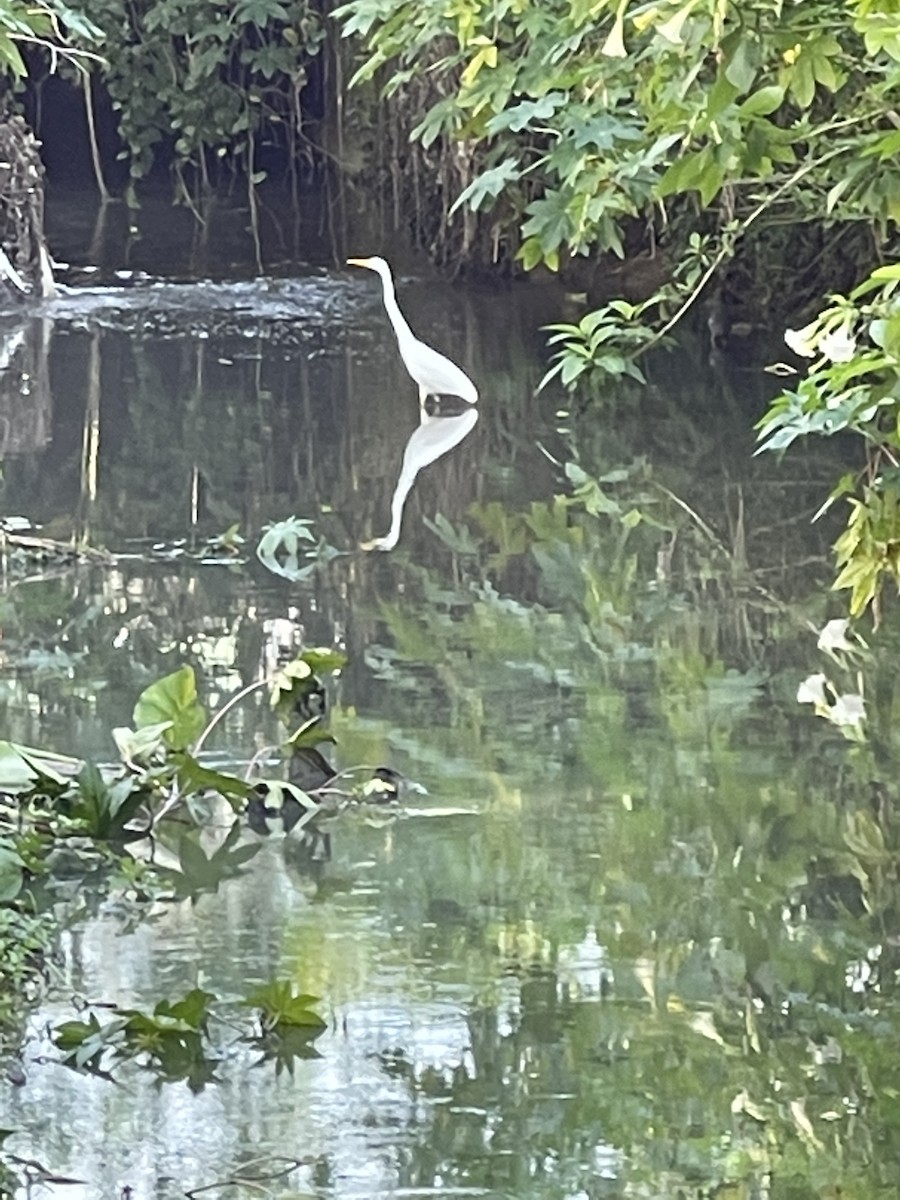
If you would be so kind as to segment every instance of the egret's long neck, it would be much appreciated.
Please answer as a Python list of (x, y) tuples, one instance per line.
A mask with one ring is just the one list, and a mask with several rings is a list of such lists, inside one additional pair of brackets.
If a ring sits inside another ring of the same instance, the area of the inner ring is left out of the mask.
[(399, 342), (409, 339), (414, 340), (414, 336), (397, 303), (393, 280), (389, 275), (385, 274), (382, 278), (383, 290), (383, 299), (386, 311), (394, 329)]

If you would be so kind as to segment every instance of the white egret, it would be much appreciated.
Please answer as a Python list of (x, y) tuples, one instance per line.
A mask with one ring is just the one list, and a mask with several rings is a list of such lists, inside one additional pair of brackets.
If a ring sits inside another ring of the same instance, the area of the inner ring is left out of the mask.
[(419, 389), (420, 403), (424, 404), (429, 395), (449, 395), (459, 397), (471, 405), (477, 402), (478, 394), (474, 384), (460, 368), (445, 356), (415, 337), (397, 303), (392, 274), (388, 263), (378, 256), (363, 258), (349, 258), (348, 264), (373, 270), (381, 277), (384, 305), (396, 336), (400, 355), (407, 370)]

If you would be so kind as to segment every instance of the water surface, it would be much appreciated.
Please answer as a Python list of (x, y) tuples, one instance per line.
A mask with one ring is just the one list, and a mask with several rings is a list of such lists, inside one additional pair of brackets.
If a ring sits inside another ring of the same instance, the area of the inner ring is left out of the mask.
[[(346, 1197), (486, 1196), (567, 1200), (643, 1196), (813, 1197), (840, 1183), (847, 1195), (892, 1196), (898, 1165), (894, 1069), (877, 1050), (894, 1017), (885, 949), (857, 906), (835, 899), (845, 878), (870, 879), (866, 856), (850, 862), (835, 778), (852, 776), (844, 740), (793, 703), (797, 682), (816, 662), (794, 558), (820, 559), (827, 534), (806, 524), (828, 470), (802, 457), (788, 480), (770, 463), (751, 463), (751, 426), (771, 385), (759, 371), (711, 365), (701, 339), (651, 365), (647, 392), (572, 411), (560, 396), (533, 397), (544, 367), (538, 328), (559, 301), (535, 289), (484, 290), (404, 275), (398, 293), (418, 333), (452, 355), (480, 385), (479, 416), (439, 458), (423, 454), (416, 390), (399, 363), (374, 280), (317, 263), (289, 275), (181, 283), (154, 277), (80, 286), (6, 332), (3, 512), (27, 515), (50, 537), (83, 537), (114, 552), (116, 563), (36, 570), (4, 580), (1, 702), (7, 738), (106, 760), (142, 686), (189, 661), (212, 709), (295, 646), (342, 645), (350, 663), (330, 691), (339, 763), (389, 764), (420, 785), (391, 810), (365, 807), (331, 819), (318, 842), (272, 836), (243, 876), (192, 902), (161, 904), (138, 922), (125, 896), (100, 901), (74, 883), (52, 988), (29, 1021), (25, 1087), (4, 1086), (2, 1124), (17, 1129), (7, 1147), (81, 1183), (43, 1183), (36, 1194), (152, 1200), (193, 1194)], [(146, 1007), (197, 985), (219, 997), (216, 1079), (197, 1092), (128, 1065), (109, 1083), (58, 1064), (47, 1030), (84, 1000)], [(242, 1039), (241, 997), (271, 978), (288, 978), (317, 996), (328, 1027), (310, 1057), (279, 1073)], [(300, 581), (274, 576), (251, 553), (263, 526), (296, 514), (340, 554)], [(235, 708), (213, 741), (214, 754), (242, 764), (273, 734), (262, 699)], [(206, 540), (236, 524), (247, 543), (239, 562), (207, 561)], [(395, 550), (360, 550), (392, 529), (394, 488), (409, 485)], [(573, 503), (572, 459), (599, 487), (588, 507)]]

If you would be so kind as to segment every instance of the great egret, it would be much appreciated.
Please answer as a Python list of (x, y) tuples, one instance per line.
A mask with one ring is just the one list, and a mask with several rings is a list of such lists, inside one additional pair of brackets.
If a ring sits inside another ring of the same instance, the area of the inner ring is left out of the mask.
[(384, 305), (396, 336), (400, 355), (407, 370), (419, 389), (420, 403), (424, 404), (429, 395), (450, 395), (458, 397), (470, 404), (477, 403), (478, 394), (474, 384), (462, 370), (445, 356), (415, 337), (397, 303), (392, 274), (388, 263), (378, 256), (363, 258), (349, 258), (348, 264), (373, 270), (381, 277)]

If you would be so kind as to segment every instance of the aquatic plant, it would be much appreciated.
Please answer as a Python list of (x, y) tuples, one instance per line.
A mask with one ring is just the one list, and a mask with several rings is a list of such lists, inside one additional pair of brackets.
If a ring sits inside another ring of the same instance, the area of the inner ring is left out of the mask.
[[(99, 765), (8, 742), (0, 742), (0, 919), (6, 922), (15, 952), (0, 955), (0, 977), (10, 1001), (0, 1008), (0, 1022), (14, 1019), (20, 1011), (16, 999), (32, 977), (40, 977), (55, 925), (48, 915), (61, 878), (93, 876), (106, 889), (117, 888), (139, 906), (145, 899), (167, 897), (179, 900), (217, 891), (223, 882), (238, 875), (261, 848), (259, 838), (277, 827), (296, 836), (322, 811), (335, 812), (343, 805), (371, 800), (371, 783), (385, 768), (348, 768), (338, 774), (317, 747), (335, 739), (329, 731), (324, 676), (343, 667), (346, 656), (334, 648), (308, 648), (264, 680), (248, 685), (225, 702), (210, 719), (200, 701), (193, 667), (185, 666), (146, 687), (135, 702), (132, 725), (111, 731), (122, 761), (117, 765)], [(199, 757), (205, 742), (224, 715), (262, 687), (269, 689), (272, 709), (286, 730), (283, 742), (257, 750), (244, 776), (208, 766)], [(200, 835), (210, 816), (210, 803), (226, 806), (231, 813), (224, 835), (210, 851), (201, 846)], [(271, 776), (259, 766), (274, 755), (284, 763), (289, 778)], [(157, 862), (156, 841), (172, 842), (172, 827), (180, 830), (167, 862)], [(397, 786), (378, 793), (377, 802), (397, 798)]]
[[(201, 988), (194, 988), (176, 1000), (161, 999), (151, 1011), (103, 1005), (104, 1013), (112, 1007), (114, 1015), (102, 1022), (93, 1010), (85, 1018), (59, 1022), (53, 1028), (52, 1037), (65, 1065), (113, 1081), (118, 1067), (130, 1061), (151, 1072), (160, 1084), (184, 1081), (195, 1094), (218, 1080), (214, 1070), (224, 1050), (214, 1042), (211, 1030), (217, 996)], [(239, 1005), (255, 1011), (263, 1033), (247, 1031), (240, 1038), (264, 1050), (262, 1061), (274, 1060), (279, 1071), (292, 1063), (294, 1058), (315, 1056), (311, 1042), (325, 1030), (326, 1024), (312, 1008), (319, 998), (295, 992), (291, 981), (275, 980), (251, 992)]]

